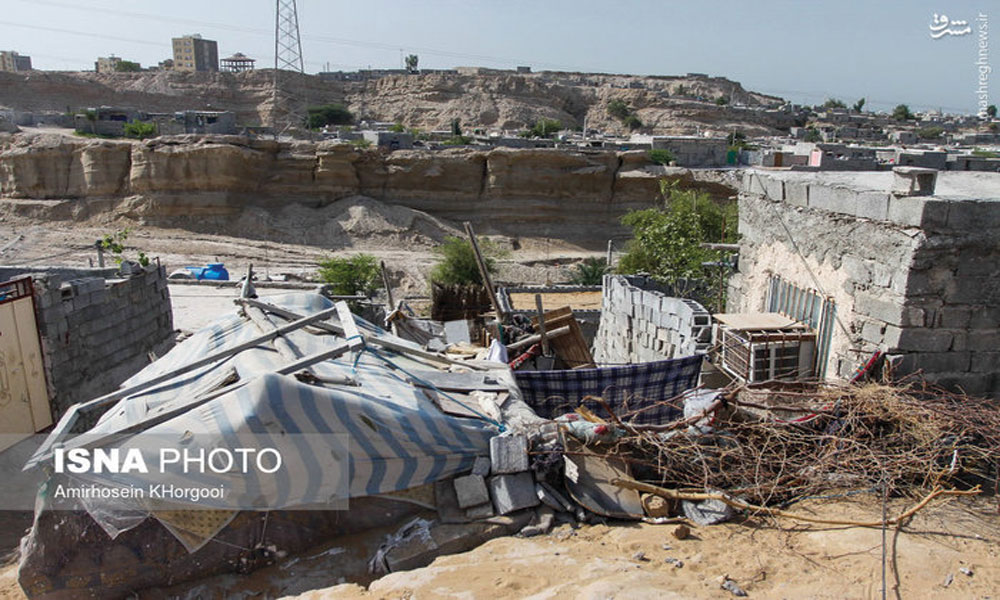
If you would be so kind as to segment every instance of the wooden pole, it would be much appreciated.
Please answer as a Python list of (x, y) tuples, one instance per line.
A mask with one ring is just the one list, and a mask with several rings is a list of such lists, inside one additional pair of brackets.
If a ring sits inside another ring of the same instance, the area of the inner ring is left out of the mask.
[(542, 301), (541, 294), (535, 294), (535, 299), (538, 322), (538, 328), (544, 356), (551, 356), (551, 353), (548, 339), (546, 332), (545, 320)]
[(466, 232), (469, 237), (475, 256), (480, 273), (494, 309), (501, 323), (506, 320), (506, 316), (501, 307), (494, 288), (479, 246), (471, 223), (465, 221), (464, 226)]

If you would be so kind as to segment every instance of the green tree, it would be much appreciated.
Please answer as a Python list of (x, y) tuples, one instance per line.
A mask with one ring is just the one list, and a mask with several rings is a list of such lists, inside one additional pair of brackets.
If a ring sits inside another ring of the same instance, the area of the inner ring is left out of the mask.
[(726, 233), (736, 228), (738, 218), (737, 207), (734, 202), (718, 203), (705, 193), (692, 190), (682, 190), (663, 180), (660, 187), (667, 199), (666, 206), (630, 212), (622, 218), (622, 223), (631, 228), (633, 237), (626, 245), (624, 254), (619, 261), (617, 272), (626, 274), (644, 272), (665, 283), (676, 284), (679, 280), (698, 278), (704, 274), (703, 262), (718, 258), (718, 252), (700, 247), (703, 242), (733, 241), (737, 237)]
[(416, 73), (418, 65), (418, 56), (414, 54), (406, 55), (405, 62), (405, 66), (407, 71), (411, 73)]
[(906, 104), (898, 104), (894, 109), (892, 115), (893, 118), (898, 121), (903, 121), (912, 120), (914, 116)]
[(651, 161), (657, 164), (664, 165), (668, 165), (677, 159), (669, 149), (653, 149), (646, 152)]
[(390, 127), (390, 131), (399, 133), (403, 133), (407, 130), (401, 122), (397, 122), (392, 126)]
[(569, 282), (575, 285), (601, 285), (603, 280), (604, 275), (608, 269), (607, 260), (602, 257), (589, 257), (580, 262), (575, 265), (575, 270)]
[(986, 114), (991, 118), (996, 118), (997, 114), (997, 109), (996, 105), (989, 105), (986, 109)]
[(823, 107), (825, 109), (845, 109), (846, 107), (845, 103), (838, 99), (829, 98), (824, 102)]
[(531, 135), (542, 138), (547, 138), (562, 129), (561, 121), (543, 118), (536, 121), (530, 132)]
[(687, 95), (687, 91), (684, 85), (680, 84), (676, 89), (674, 93), (678, 96), (682, 96), (682, 97)]
[[(439, 262), (434, 266), (431, 272), (431, 281), (445, 285), (468, 284), (483, 284), (482, 279), (471, 243), (465, 238), (449, 236), (434, 251), (440, 258)], [(481, 238), (477, 239), (488, 272), (492, 275), (496, 273), (496, 261), (503, 253), (493, 242)]]
[(142, 71), (141, 65), (137, 62), (122, 60), (115, 64), (115, 72), (138, 72)]
[(453, 118), (450, 124), (452, 136), (462, 136), (461, 122), (459, 118)]
[(378, 261), (373, 255), (361, 253), (348, 258), (333, 257), (319, 263), (318, 275), (323, 282), (331, 285), (331, 290), (334, 295), (360, 295), (371, 296), (381, 287), (380, 268)]
[(853, 110), (856, 112), (860, 113), (866, 103), (866, 98), (860, 98), (853, 106)]
[(327, 125), (350, 125), (354, 123), (354, 116), (343, 104), (326, 104), (324, 105), (309, 107), (307, 110), (308, 115), (306, 120), (308, 128), (313, 129), (320, 128)]
[(808, 127), (804, 137), (804, 141), (809, 142), (817, 143), (822, 141), (822, 137), (819, 131), (814, 127)]
[(157, 127), (155, 123), (134, 120), (127, 123), (123, 126), (124, 134), (128, 137), (143, 139), (157, 136)]
[(639, 129), (644, 126), (641, 121), (636, 115), (630, 115), (624, 119), (623, 123), (628, 129), (633, 130)]
[(610, 115), (620, 120), (626, 119), (632, 112), (630, 108), (623, 100), (616, 99), (608, 102), (607, 106), (607, 110)]
[(729, 104), (729, 99), (724, 96), (720, 96), (716, 98), (715, 103), (718, 105), (723, 106)]
[(944, 132), (943, 128), (939, 126), (929, 126), (917, 130), (918, 137), (922, 139), (932, 140), (936, 140), (941, 138)]

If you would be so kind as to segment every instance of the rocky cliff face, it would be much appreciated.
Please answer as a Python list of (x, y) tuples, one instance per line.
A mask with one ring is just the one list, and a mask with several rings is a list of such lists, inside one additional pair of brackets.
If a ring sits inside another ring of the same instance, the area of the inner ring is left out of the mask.
[[(50, 206), (45, 218), (60, 219), (84, 218), (106, 210), (154, 224), (198, 229), (200, 217), (237, 217), (250, 211), (277, 210), (293, 204), (319, 208), (344, 198), (363, 196), (413, 209), (456, 222), (473, 219), (485, 232), (554, 238), (568, 232), (582, 244), (600, 243), (621, 230), (617, 220), (626, 210), (648, 206), (656, 200), (659, 177), (671, 177), (688, 186), (701, 186), (687, 170), (650, 165), (644, 152), (569, 152), (543, 149), (525, 150), (508, 149), (380, 152), (334, 143), (285, 143), (234, 136), (175, 136), (134, 143), (80, 140), (64, 136), (14, 136), (0, 142), (0, 197), (14, 199), (60, 200), (50, 204), (30, 204), (31, 211)], [(11, 210), (27, 210), (25, 202), (2, 202)], [(225, 222), (212, 221), (211, 227), (225, 227)]]
[[(606, 112), (608, 102), (617, 98), (631, 106), (649, 133), (685, 134), (706, 131), (729, 133), (736, 129), (752, 135), (774, 134), (790, 124), (777, 116), (715, 105), (718, 97), (749, 106), (776, 106), (782, 99), (746, 91), (738, 83), (722, 78), (692, 77), (650, 77), (548, 72), (525, 74), (497, 72), (474, 75), (434, 73), (390, 76), (366, 81), (325, 81), (316, 76), (282, 72), (280, 80), (286, 101), (303, 113), (306, 106), (334, 102), (344, 103), (360, 118), (397, 122), (424, 130), (447, 129), (452, 119), (459, 119), (467, 130), (476, 127), (513, 130), (529, 127), (540, 118), (558, 119), (567, 127), (588, 127), (611, 131), (624, 131), (622, 124)], [(240, 125), (269, 125), (273, 108), (272, 70), (239, 73), (177, 72), (119, 73), (115, 74), (38, 72), (0, 74), (0, 106), (23, 111), (64, 111), (103, 105), (126, 106), (150, 112), (166, 112), (190, 109), (230, 110), (236, 112)]]

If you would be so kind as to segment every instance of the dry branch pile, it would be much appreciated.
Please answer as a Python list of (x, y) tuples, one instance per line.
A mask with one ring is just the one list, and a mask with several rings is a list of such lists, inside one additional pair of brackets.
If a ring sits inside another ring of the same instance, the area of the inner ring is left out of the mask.
[(667, 431), (653, 431), (627, 426), (627, 415), (621, 415), (628, 433), (612, 451), (630, 461), (635, 479), (669, 489), (696, 491), (719, 489), (755, 504), (774, 505), (807, 496), (866, 489), (918, 496), (941, 486), (966, 489), (980, 484), (987, 491), (997, 490), (997, 460), (1000, 449), (1000, 410), (997, 401), (972, 398), (936, 390), (869, 384), (861, 386), (827, 385), (812, 390), (780, 391), (732, 387), (723, 392), (724, 401), (713, 406), (711, 426), (698, 428), (686, 426)]

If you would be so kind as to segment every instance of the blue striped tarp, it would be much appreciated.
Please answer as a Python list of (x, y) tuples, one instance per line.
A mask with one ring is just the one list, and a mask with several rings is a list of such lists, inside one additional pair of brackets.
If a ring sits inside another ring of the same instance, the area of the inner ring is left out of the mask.
[[(115, 433), (159, 411), (173, 408), (236, 377), (249, 383), (129, 438), (121, 447), (150, 447), (162, 440), (185, 440), (190, 449), (220, 447), (282, 447), (295, 449), (281, 452), (287, 466), (282, 476), (262, 481), (242, 473), (198, 474), (197, 485), (223, 485), (245, 501), (263, 503), (269, 508), (324, 507), (342, 496), (361, 497), (406, 489), (434, 482), (468, 470), (477, 456), (488, 454), (489, 440), (498, 429), (487, 421), (444, 414), (432, 400), (433, 393), (410, 383), (403, 374), (367, 352), (346, 355), (314, 365), (310, 370), (320, 378), (349, 375), (359, 382), (358, 386), (305, 382), (273, 372), (286, 362), (269, 344), (255, 347), (222, 361), (124, 399), (109, 410), (88, 434)], [(199, 332), (124, 384), (130, 386), (261, 334), (252, 323), (234, 314)], [(316, 294), (291, 294), (267, 299), (272, 303), (304, 316), (332, 307), (332, 302)], [(344, 341), (342, 337), (299, 330), (285, 336), (304, 357)], [(410, 372), (430, 368), (418, 360), (380, 348), (378, 353)], [(120, 485), (148, 485), (147, 478), (137, 474), (103, 475), (103, 480)], [(405, 342), (357, 317), (357, 326), (370, 335), (392, 337), (397, 344)], [(270, 315), (278, 327), (289, 321)], [(233, 508), (229, 500), (222, 507)]]

